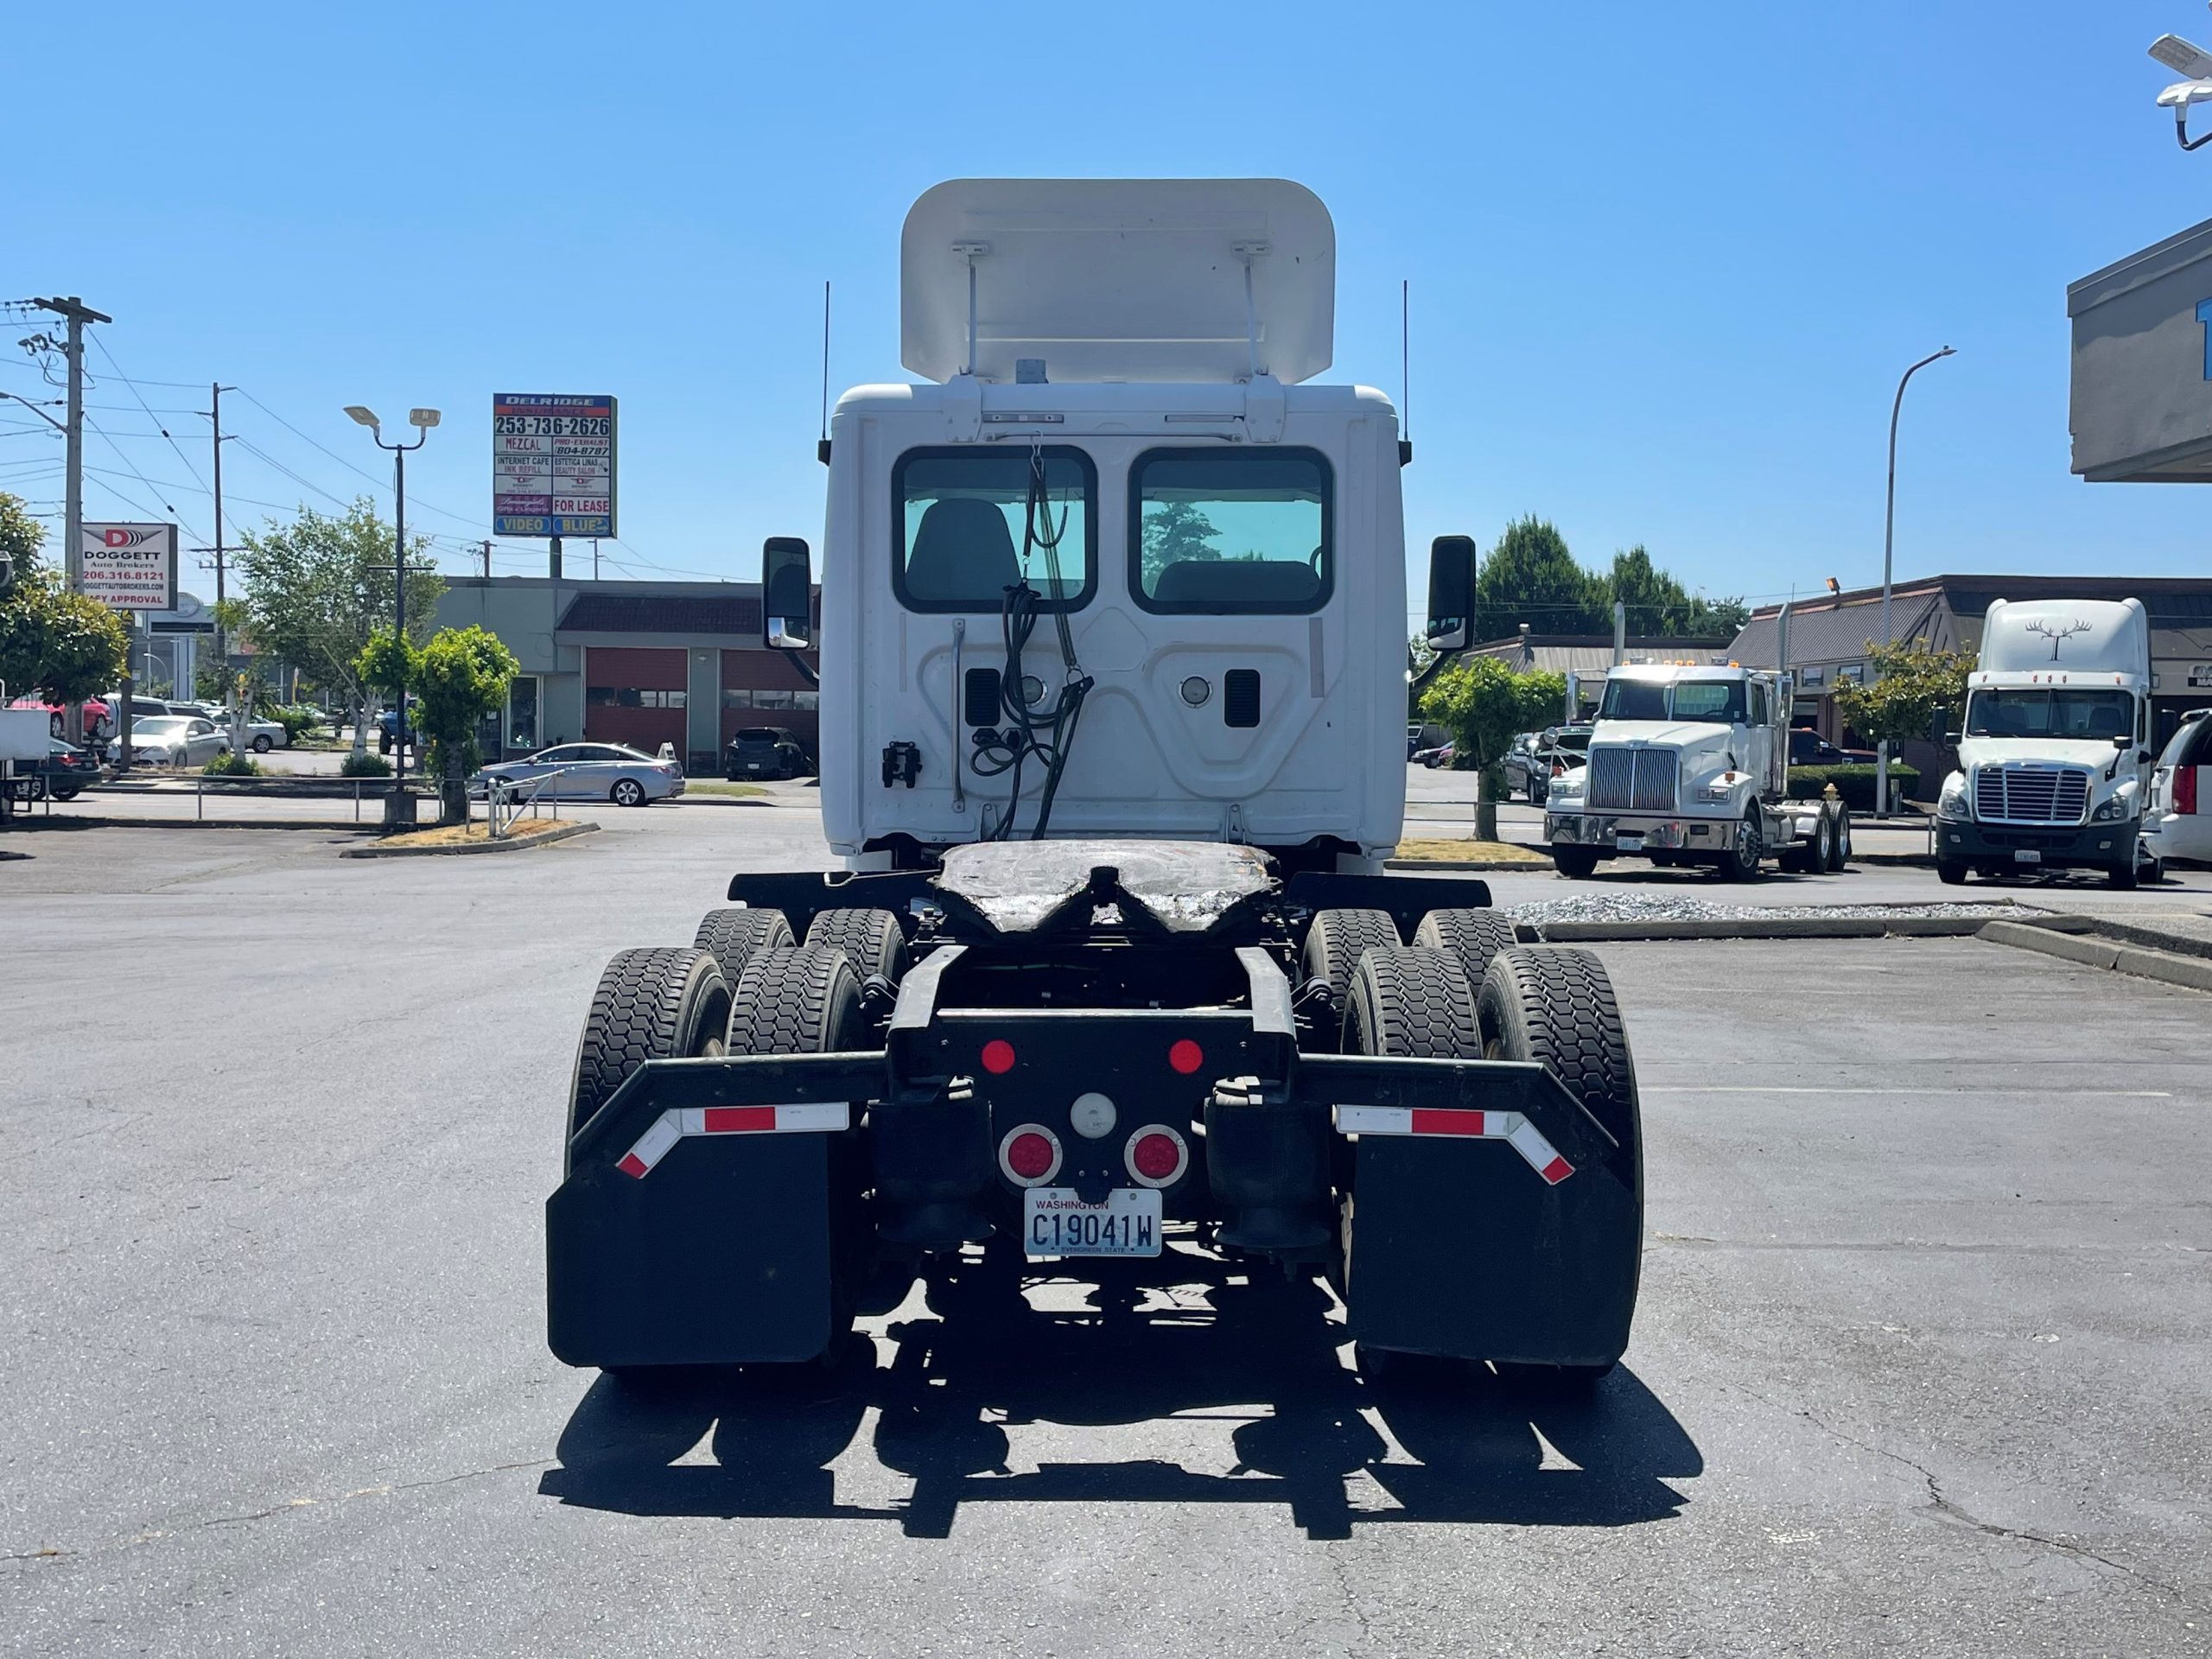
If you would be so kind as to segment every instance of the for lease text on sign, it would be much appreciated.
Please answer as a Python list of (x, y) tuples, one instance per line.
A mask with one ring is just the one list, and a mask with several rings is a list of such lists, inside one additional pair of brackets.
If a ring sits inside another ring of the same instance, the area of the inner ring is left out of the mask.
[(609, 395), (495, 394), (493, 416), (494, 531), (501, 537), (614, 537), (616, 399)]

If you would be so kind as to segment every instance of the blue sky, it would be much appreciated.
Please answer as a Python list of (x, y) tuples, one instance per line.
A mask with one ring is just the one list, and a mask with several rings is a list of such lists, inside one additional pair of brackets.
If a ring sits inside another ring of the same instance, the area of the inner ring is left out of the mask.
[[(1760, 598), (1879, 580), (1885, 422), (1897, 374), (1942, 343), (1960, 353), (1916, 378), (1901, 439), (1897, 569), (2203, 574), (2207, 497), (2177, 486), (2086, 486), (2068, 474), (2066, 283), (2206, 215), (2212, 152), (2183, 156), (2152, 99), (2170, 77), (2144, 50), (2166, 29), (2212, 40), (2212, 16), (2181, 0), (1992, 4), (1174, 7), (571, 6), (81, 6), (34, 59), (29, 25), (13, 29), (0, 298), (73, 291), (117, 320), (97, 335), (157, 411), (203, 409), (211, 377), (252, 395), (226, 397), (226, 478), (232, 522), (369, 487), (387, 468), (340, 406), (441, 405), (447, 419), (409, 473), (414, 513), (453, 569), (489, 520), (489, 400), (493, 391), (614, 391), (622, 404), (622, 537), (607, 574), (753, 575), (764, 535), (820, 535), (822, 472), (816, 465), (821, 283), (836, 283), (834, 388), (899, 375), (896, 239), (906, 204), (934, 181), (959, 175), (1286, 175), (1312, 186), (1332, 208), (1340, 242), (1336, 378), (1399, 390), (1398, 282), (1412, 280), (1414, 338), (1408, 530), (1417, 573), (1431, 535), (1465, 530), (1488, 542), (1517, 513), (1551, 517), (1586, 563), (1637, 541), (1695, 587)], [(88, 439), (92, 514), (132, 518), (162, 495), (199, 536), (209, 531), (205, 421), (162, 412), (181, 457), (112, 375), (92, 396), (105, 440)], [(0, 404), (0, 486), (59, 505), (58, 449)], [(10, 344), (0, 346), (0, 387), (45, 396)], [(543, 544), (513, 543), (494, 569), (542, 570)]]

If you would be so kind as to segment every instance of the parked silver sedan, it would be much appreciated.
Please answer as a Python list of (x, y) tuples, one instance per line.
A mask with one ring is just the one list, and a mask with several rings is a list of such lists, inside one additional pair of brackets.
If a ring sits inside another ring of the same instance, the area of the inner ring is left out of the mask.
[(469, 779), (471, 794), (482, 797), (492, 784), (509, 783), (522, 786), (517, 792), (526, 797), (532, 780), (546, 779), (537, 798), (569, 801), (609, 801), (622, 806), (642, 806), (652, 801), (682, 795), (685, 785), (680, 767), (620, 745), (584, 743), (556, 746), (520, 760), (504, 761), (481, 769)]
[[(158, 766), (199, 766), (230, 751), (229, 739), (211, 721), (202, 718), (172, 715), (133, 721), (130, 738), (133, 760), (139, 764)], [(111, 762), (121, 762), (119, 741), (110, 743), (107, 753)]]

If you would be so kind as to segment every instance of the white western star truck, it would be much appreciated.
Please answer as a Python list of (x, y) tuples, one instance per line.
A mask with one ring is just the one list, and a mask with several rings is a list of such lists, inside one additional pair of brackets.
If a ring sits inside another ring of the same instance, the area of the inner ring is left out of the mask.
[(1789, 678), (1773, 672), (1691, 664), (1624, 664), (1611, 670), (1584, 765), (1551, 781), (1545, 830), (1557, 870), (1571, 879), (1589, 878), (1602, 860), (1638, 855), (1662, 867), (1708, 865), (1726, 880), (1755, 880), (1768, 856), (1796, 874), (1841, 871), (1851, 855), (1851, 818), (1841, 802), (1790, 800), (1787, 794)]
[[(1618, 1010), (1601, 965), (1584, 951), (1520, 948), (1478, 880), (1383, 874), (1403, 816), (1404, 562), (1396, 415), (1376, 390), (1304, 384), (1332, 358), (1335, 234), (1319, 200), (1283, 181), (968, 181), (932, 188), (909, 212), (903, 242), (903, 363), (925, 383), (862, 386), (839, 401), (830, 435), (819, 625), (822, 818), (844, 872), (739, 874), (689, 945), (626, 950), (606, 969), (587, 1014), (564, 1123), (566, 1176), (547, 1207), (550, 1344), (566, 1362), (628, 1372), (683, 1364), (813, 1363), (839, 1348), (865, 1285), (1076, 1257), (1173, 1283), (1192, 1271), (1179, 1242), (1269, 1273), (1327, 1276), (1363, 1353), (1456, 1356), (1567, 1382), (1602, 1376), (1626, 1345), (1638, 1279), (1642, 1182), (1637, 1085)], [(764, 555), (763, 646), (792, 652), (814, 639), (808, 547), (778, 537)], [(1465, 645), (1472, 543), (1441, 537), (1431, 563), (1432, 633), (1446, 649)]]
[(1938, 804), (1938, 873), (1947, 884), (1962, 883), (1970, 869), (1991, 877), (2023, 869), (2084, 868), (2103, 870), (2114, 887), (2134, 887), (2138, 880), (2145, 787), (2156, 760), (2151, 745), (2149, 625), (2140, 600), (1993, 601), (1986, 618), (1977, 667), (1970, 675), (1958, 743), (1961, 768), (1946, 778)]

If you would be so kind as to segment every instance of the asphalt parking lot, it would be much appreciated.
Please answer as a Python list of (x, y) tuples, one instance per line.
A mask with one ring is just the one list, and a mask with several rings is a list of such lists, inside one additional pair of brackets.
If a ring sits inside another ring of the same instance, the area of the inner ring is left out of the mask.
[[(560, 1109), (582, 1012), (602, 961), (623, 944), (683, 941), (732, 868), (824, 866), (813, 812), (795, 804), (597, 812), (602, 834), (499, 859), (341, 861), (331, 832), (49, 829), (0, 842), (0, 937), (10, 971), (0, 1012), (0, 1645), (13, 1652), (1385, 1654), (2182, 1654), (2212, 1651), (2212, 1459), (2202, 1381), (2212, 1359), (2210, 998), (1967, 939), (1607, 945), (1645, 1085), (1649, 1203), (1643, 1301), (1629, 1361), (1586, 1406), (1549, 1406), (1470, 1376), (1382, 1389), (1351, 1371), (1324, 1300), (1190, 1258), (1185, 1284), (1142, 1298), (1067, 1282), (1014, 1294), (976, 1274), (920, 1288), (868, 1325), (874, 1350), (817, 1386), (727, 1379), (641, 1399), (553, 1362), (543, 1344), (540, 1203), (558, 1177)], [(1897, 870), (1739, 890), (1866, 899), (1891, 880), (1936, 898), (1932, 874)], [(1501, 902), (1564, 885), (1541, 873), (1496, 879)], [(2196, 886), (2122, 899), (2205, 911)]]

